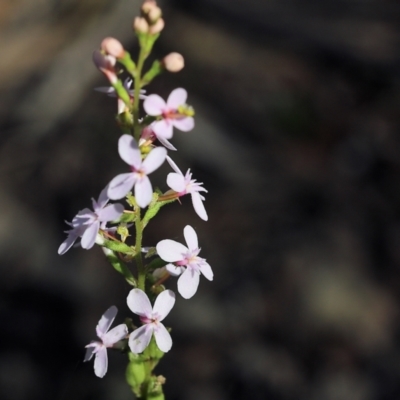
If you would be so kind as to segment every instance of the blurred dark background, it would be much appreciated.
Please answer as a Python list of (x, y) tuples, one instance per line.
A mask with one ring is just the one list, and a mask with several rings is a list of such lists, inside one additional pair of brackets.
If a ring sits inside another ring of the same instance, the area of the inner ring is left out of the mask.
[[(172, 327), (173, 347), (156, 370), (167, 377), (166, 400), (395, 400), (400, 398), (400, 328), (399, 323), (400, 281), (400, 2), (393, 0), (182, 0), (161, 2), (167, 26), (155, 48), (158, 58), (173, 50), (183, 53), (187, 65), (180, 74), (160, 76), (147, 90), (166, 97), (173, 88), (181, 86), (189, 90), (188, 102), (196, 108), (196, 129), (190, 133), (175, 132), (173, 142), (180, 151), (172, 155), (183, 171), (190, 167), (196, 179), (206, 184), (209, 222), (200, 221), (187, 198), (162, 210), (146, 231), (145, 246), (166, 238), (182, 240), (182, 229), (187, 223), (196, 228), (203, 253), (215, 271), (215, 280), (211, 283), (202, 278), (197, 295), (189, 301), (180, 298), (166, 321)], [(113, 303), (120, 309), (116, 323), (131, 315), (125, 304), (129, 288), (105, 260), (99, 247), (89, 251), (74, 248), (62, 257), (56, 252), (65, 237), (66, 221), (91, 202), (112, 177), (126, 169), (117, 152), (118, 129), (114, 121), (116, 101), (92, 90), (108, 83), (92, 64), (91, 54), (105, 36), (116, 36), (134, 55), (137, 48), (131, 29), (132, 18), (139, 14), (139, 0), (41, 0), (2, 0), (0, 7), (0, 400), (126, 400), (134, 398), (124, 381), (125, 356), (110, 351), (109, 371), (104, 379), (95, 378), (92, 363), (83, 364), (84, 346), (95, 338), (95, 326), (102, 313)], [(165, 191), (165, 176), (170, 170), (166, 164), (152, 179)], [(175, 279), (167, 285), (176, 290)]]

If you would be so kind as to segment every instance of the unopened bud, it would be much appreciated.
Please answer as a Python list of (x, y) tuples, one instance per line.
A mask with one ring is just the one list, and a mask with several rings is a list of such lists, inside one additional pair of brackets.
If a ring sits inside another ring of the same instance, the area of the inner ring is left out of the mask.
[(161, 61), (167, 71), (172, 72), (178, 72), (183, 69), (184, 65), (184, 59), (182, 55), (178, 53), (174, 52), (173, 52), (164, 57), (165, 58)]
[(155, 23), (161, 18), (162, 14), (162, 12), (160, 8), (156, 6), (152, 8), (151, 8), (147, 15), (148, 19), (149, 20), (151, 24)]
[(154, 35), (157, 34), (162, 31), (165, 25), (164, 20), (161, 18), (157, 20), (157, 22), (153, 25), (151, 25), (149, 29), (149, 33)]
[(101, 49), (105, 51), (107, 54), (119, 59), (124, 57), (125, 51), (121, 43), (116, 39), (111, 37), (107, 37), (102, 41), (101, 45)]
[(156, 1), (152, 0), (148, 0), (144, 2), (141, 8), (142, 13), (146, 15), (147, 14), (153, 9), (157, 7), (158, 8)]
[(118, 79), (115, 71), (114, 68), (116, 61), (115, 57), (114, 57), (110, 55), (105, 55), (100, 52), (101, 51), (95, 50), (93, 54), (92, 58), (95, 65), (98, 69), (104, 73), (109, 80), (111, 84), (115, 84), (116, 83)]
[(135, 17), (133, 25), (134, 30), (138, 33), (142, 33), (144, 34), (149, 32), (149, 26), (146, 20), (142, 17)]

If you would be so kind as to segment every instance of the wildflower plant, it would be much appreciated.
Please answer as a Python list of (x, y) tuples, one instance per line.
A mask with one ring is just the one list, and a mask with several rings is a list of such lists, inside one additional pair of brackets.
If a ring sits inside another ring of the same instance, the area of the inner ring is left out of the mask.
[[(106, 375), (108, 364), (107, 350), (116, 349), (127, 356), (126, 380), (137, 398), (159, 400), (164, 399), (163, 386), (166, 379), (153, 371), (161, 358), (172, 348), (174, 338), (168, 323), (164, 324), (175, 303), (176, 297), (174, 291), (166, 288), (165, 283), (170, 276), (178, 277), (178, 296), (188, 300), (196, 294), (201, 274), (209, 281), (213, 280), (213, 271), (205, 259), (199, 257), (200, 251), (197, 234), (191, 226), (183, 227), (186, 246), (176, 241), (165, 238), (152, 247), (146, 249), (142, 243), (145, 228), (162, 207), (175, 202), (185, 195), (190, 194), (194, 210), (202, 220), (207, 221), (208, 217), (204, 204), (206, 189), (193, 178), (189, 169), (184, 175), (167, 153), (176, 150), (171, 141), (176, 130), (186, 134), (193, 129), (195, 124), (193, 108), (186, 103), (188, 95), (184, 88), (175, 88), (165, 100), (147, 88), (153, 79), (165, 71), (178, 72), (184, 67), (184, 59), (179, 53), (171, 53), (160, 60), (156, 60), (148, 67), (146, 62), (151, 54), (154, 45), (164, 27), (161, 10), (153, 0), (148, 0), (143, 3), (140, 16), (134, 19), (133, 28), (138, 40), (138, 52), (136, 61), (117, 39), (108, 37), (103, 40), (99, 49), (93, 52), (93, 63), (106, 77), (110, 86), (97, 89), (117, 100), (116, 121), (122, 132), (115, 146), (121, 158), (128, 166), (108, 183), (97, 200), (92, 201), (92, 209), (84, 208), (68, 224), (67, 237), (57, 250), (60, 255), (64, 254), (78, 241), (83, 249), (92, 249), (97, 243), (111, 265), (126, 281), (131, 287), (127, 294), (127, 304), (137, 321), (127, 318), (124, 323), (111, 328), (118, 309), (112, 305), (102, 316), (96, 328), (97, 340), (88, 344), (84, 362), (94, 358), (94, 372), (97, 377), (102, 378)], [(174, 172), (169, 172), (164, 183), (165, 191), (155, 188), (150, 175), (163, 165), (165, 159)]]

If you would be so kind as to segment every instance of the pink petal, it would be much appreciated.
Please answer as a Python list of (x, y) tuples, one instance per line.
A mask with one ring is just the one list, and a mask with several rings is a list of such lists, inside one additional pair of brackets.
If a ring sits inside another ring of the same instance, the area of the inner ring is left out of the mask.
[(200, 270), (204, 277), (210, 281), (212, 281), (214, 275), (210, 265), (208, 263), (204, 262), (201, 264), (200, 265)]
[(150, 342), (153, 332), (153, 328), (152, 324), (146, 324), (132, 332), (129, 337), (129, 346), (132, 352), (136, 354), (143, 352)]
[(120, 324), (109, 331), (104, 335), (102, 339), (105, 346), (107, 347), (111, 347), (116, 343), (124, 338), (125, 338), (128, 333), (128, 330), (126, 325), (124, 324)]
[(185, 178), (181, 175), (177, 173), (169, 173), (167, 177), (167, 184), (170, 188), (176, 192), (180, 193), (181, 192), (185, 189)]
[(187, 225), (184, 229), (184, 236), (189, 249), (190, 250), (197, 250), (198, 248), (198, 240), (197, 235), (195, 231), (191, 226)]
[(111, 204), (107, 206), (100, 211), (98, 213), (98, 217), (101, 222), (108, 221), (113, 221), (119, 218), (123, 212), (125, 207), (121, 204), (117, 203), (118, 204)]
[(191, 194), (192, 202), (194, 209), (198, 216), (205, 221), (209, 220), (208, 219), (208, 216), (203, 203), (201, 196), (198, 192), (192, 192)]
[(116, 176), (109, 184), (108, 191), (107, 193), (110, 199), (117, 200), (125, 197), (127, 193), (131, 190), (136, 180), (135, 173), (125, 173)]
[(116, 306), (112, 306), (108, 309), (107, 309), (100, 319), (96, 328), (96, 332), (98, 337), (100, 338), (107, 332), (115, 318), (116, 314), (117, 314), (118, 310)]
[(167, 104), (168, 108), (176, 109), (180, 106), (186, 104), (187, 95), (187, 91), (185, 89), (181, 88), (177, 88), (172, 91), (169, 96), (167, 100)]
[(165, 160), (167, 153), (166, 149), (162, 147), (156, 147), (149, 153), (143, 162), (143, 163), (142, 167), (146, 174), (150, 174), (161, 166)]
[(159, 242), (156, 247), (157, 252), (161, 259), (168, 262), (175, 262), (180, 261), (184, 259), (187, 252), (188, 252), (188, 248), (183, 245), (182, 244), (172, 240), (167, 239)]
[(135, 169), (139, 169), (142, 163), (141, 158), (141, 154), (137, 144), (134, 138), (131, 135), (125, 134), (120, 137), (118, 144), (118, 149), (120, 157), (129, 165), (134, 167)]
[(184, 176), (180, 169), (179, 168), (173, 160), (168, 156), (167, 155), (166, 159), (169, 164), (174, 171), (179, 174), (183, 176)]
[(142, 290), (138, 289), (132, 289), (129, 294), (127, 298), (127, 304), (131, 311), (136, 314), (140, 316), (146, 316), (152, 314), (152, 307), (149, 299), (147, 295)]
[[(109, 199), (107, 195), (108, 188), (108, 184), (101, 192), (97, 201), (97, 205), (99, 209), (102, 209), (108, 203)], [(95, 209), (94, 209), (95, 212), (99, 211)]]
[(178, 290), (180, 294), (181, 294), (183, 298), (188, 299), (192, 297), (196, 293), (199, 283), (200, 273), (192, 268), (187, 268), (178, 280)]
[(93, 356), (95, 353), (98, 346), (98, 343), (96, 342), (94, 342), (90, 344), (86, 346), (85, 345), (86, 349), (84, 360), (84, 362), (85, 362), (89, 361)]
[(159, 318), (159, 321), (162, 321), (169, 313), (174, 305), (175, 301), (175, 293), (170, 290), (165, 290), (159, 294), (156, 299), (153, 309), (153, 313), (158, 314)]
[(136, 182), (135, 187), (135, 197), (136, 201), (139, 206), (139, 207), (144, 208), (148, 206), (152, 199), (152, 196), (153, 192), (151, 183), (148, 177), (144, 176), (143, 178)]
[(171, 349), (172, 345), (172, 339), (169, 333), (165, 327), (162, 323), (159, 323), (157, 329), (154, 330), (154, 334), (156, 342), (157, 345), (160, 350), (165, 353), (169, 351)]
[(157, 94), (154, 94), (150, 95), (144, 100), (143, 105), (144, 109), (148, 115), (155, 116), (161, 115), (165, 108), (166, 108), (166, 104), (164, 100), (158, 95)]
[(173, 126), (172, 122), (168, 119), (162, 119), (164, 120), (157, 121), (153, 123), (152, 127), (153, 131), (157, 137), (158, 138), (170, 139), (173, 135)]
[(186, 132), (192, 130), (194, 127), (194, 118), (192, 117), (186, 117), (184, 118), (174, 119), (173, 122), (172, 121), (174, 127), (182, 131)]
[(100, 226), (100, 222), (99, 221), (95, 221), (95, 222), (88, 226), (81, 238), (81, 244), (82, 248), (87, 249), (88, 249), (92, 248), (95, 243), (97, 234), (99, 230)]
[(107, 349), (103, 346), (103, 347), (99, 349), (95, 356), (94, 367), (94, 371), (96, 376), (100, 378), (104, 377), (107, 371), (108, 365)]
[(161, 137), (157, 137), (157, 138), (161, 144), (169, 150), (176, 151), (177, 149), (166, 139)]

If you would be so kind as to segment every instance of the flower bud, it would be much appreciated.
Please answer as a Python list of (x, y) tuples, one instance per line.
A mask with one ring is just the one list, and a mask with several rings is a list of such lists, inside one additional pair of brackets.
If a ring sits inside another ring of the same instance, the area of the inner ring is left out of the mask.
[(124, 57), (125, 51), (121, 43), (116, 39), (111, 37), (107, 37), (102, 41), (101, 45), (101, 49), (105, 51), (107, 54), (119, 59)]
[(134, 30), (138, 33), (140, 33), (144, 34), (149, 32), (149, 26), (146, 20), (142, 17), (135, 17), (133, 25)]
[(157, 34), (162, 31), (165, 25), (164, 20), (161, 18), (157, 20), (157, 22), (153, 25), (151, 25), (149, 29), (149, 33), (154, 35)]
[(93, 53), (92, 59), (96, 67), (106, 75), (111, 84), (115, 84), (118, 80), (114, 67), (116, 63), (116, 58), (110, 55), (105, 55), (101, 53), (102, 52), (96, 50)]
[(155, 23), (161, 18), (162, 14), (162, 12), (160, 8), (156, 6), (152, 8), (151, 8), (147, 15), (148, 19), (152, 25), (152, 23)]
[(156, 1), (152, 0), (146, 0), (142, 5), (141, 10), (143, 14), (148, 14), (150, 11), (156, 7), (158, 8)]
[(166, 70), (170, 72), (178, 72), (183, 69), (184, 65), (184, 59), (182, 55), (176, 52), (172, 52), (163, 58), (162, 63)]

